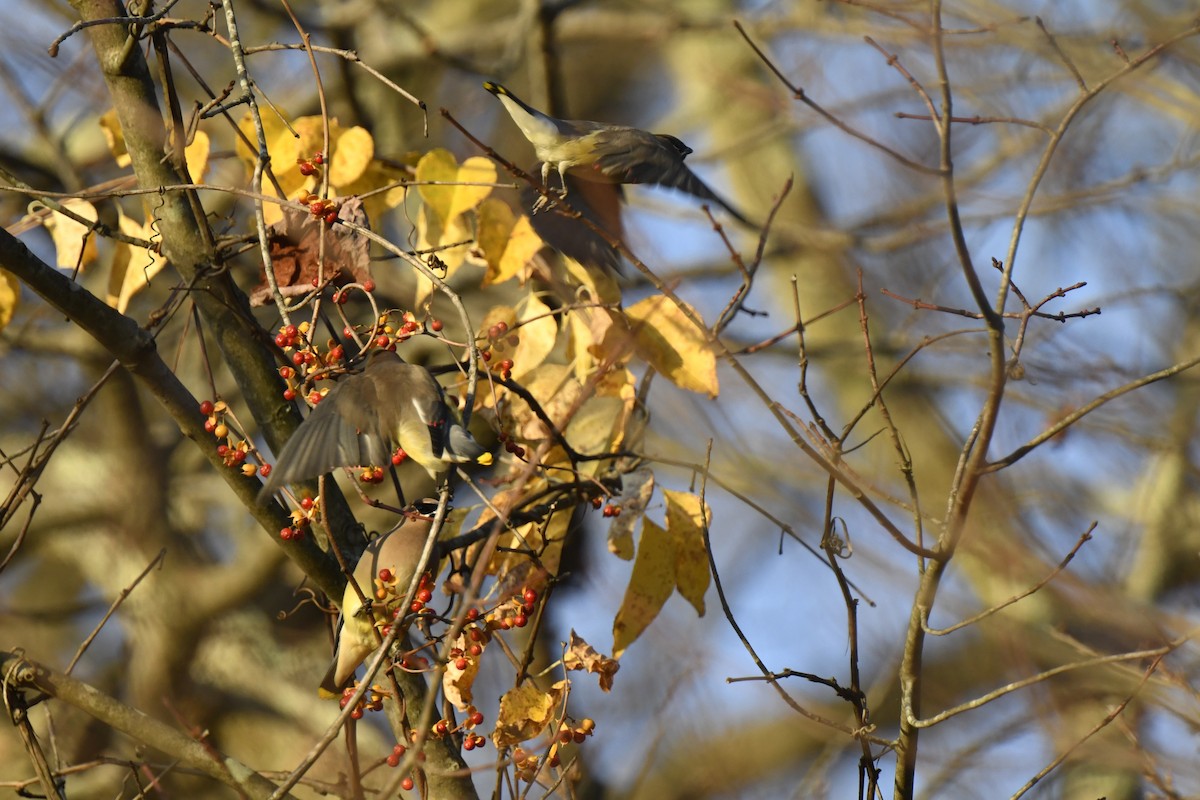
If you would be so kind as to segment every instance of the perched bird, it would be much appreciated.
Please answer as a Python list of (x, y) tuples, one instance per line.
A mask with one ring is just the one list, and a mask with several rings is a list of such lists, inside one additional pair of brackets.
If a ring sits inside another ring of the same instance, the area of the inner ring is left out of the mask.
[[(371, 613), (366, 610), (354, 585), (348, 582), (344, 592), (341, 609), (342, 621), (335, 657), (317, 692), (324, 698), (337, 697), (352, 680), (356, 669), (378, 648), (381, 640), (376, 631), (376, 625), (392, 623), (392, 614), (402, 600), (411, 582), (432, 525), (432, 519), (415, 518), (405, 520), (400, 527), (373, 540), (367, 547), (354, 569), (354, 581), (373, 605)], [(388, 570), (381, 578), (381, 570)]]
[[(684, 164), (685, 157), (693, 151), (679, 139), (671, 135), (654, 134), (632, 127), (587, 121), (559, 120), (530, 107), (502, 85), (488, 81), (483, 87), (497, 97), (534, 148), (538, 158), (542, 161), (542, 183), (548, 186), (551, 168), (557, 169), (563, 184), (563, 198), (567, 196), (567, 173), (592, 181), (627, 184), (648, 183), (679, 189), (702, 199), (718, 204), (739, 221), (748, 226), (754, 227), (745, 217), (717, 195)], [(547, 204), (544, 195), (535, 206), (535, 211)]]
[(285, 484), (310, 479), (342, 466), (383, 466), (389, 464), (397, 447), (428, 472), (435, 481), (452, 463), (491, 463), (491, 456), (462, 425), (455, 421), (446, 405), (440, 385), (426, 368), (406, 363), (392, 351), (373, 350), (363, 371), (343, 377), (312, 411), (282, 449), (259, 498), (267, 498)]

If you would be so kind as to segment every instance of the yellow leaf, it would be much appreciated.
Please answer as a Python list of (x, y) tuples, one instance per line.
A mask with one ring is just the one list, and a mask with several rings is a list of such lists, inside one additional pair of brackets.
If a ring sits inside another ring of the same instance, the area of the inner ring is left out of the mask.
[[(449, 222), (475, 207), (490, 194), (497, 177), (495, 167), (488, 159), (480, 157), (468, 158), (460, 167), (452, 154), (443, 149), (434, 149), (421, 158), (416, 168), (416, 178), (419, 183), (418, 190), (426, 206), (434, 211), (441, 222)], [(467, 185), (463, 184), (489, 184), (485, 185)]]
[(664, 295), (654, 295), (641, 301), (626, 311), (639, 355), (659, 372), (681, 388), (715, 397), (719, 394), (715, 356), (705, 334), (688, 317), (681, 308)]
[[(558, 430), (563, 430), (582, 393), (582, 387), (572, 374), (570, 368), (564, 365), (544, 363), (525, 377), (524, 384), (526, 389), (539, 404)], [(509, 411), (514, 421), (514, 434), (525, 442), (537, 442), (550, 437), (543, 421), (537, 416), (523, 399), (513, 396)]]
[[(106, 302), (121, 313), (125, 313), (132, 296), (150, 284), (151, 279), (166, 266), (166, 258), (159, 253), (118, 241), (114, 252)], [(118, 207), (118, 221), (121, 232), (140, 239), (153, 240), (157, 235), (150, 223), (143, 225), (128, 217)]]
[[(59, 268), (70, 270), (83, 267), (95, 260), (97, 254), (95, 237), (91, 228), (57, 212), (52, 212), (45, 220), (43, 224), (50, 232), (56, 248), (56, 260)], [(61, 205), (81, 217), (94, 221), (99, 217), (93, 205), (83, 199), (69, 198), (62, 201)]]
[(704, 539), (704, 531), (711, 519), (711, 510), (705, 503), (702, 512), (700, 498), (694, 494), (663, 489), (663, 494), (667, 504), (667, 530), (674, 536), (678, 550), (676, 556), (676, 580), (679, 593), (693, 605), (700, 617), (706, 612), (704, 598), (711, 579), (710, 565)]
[[(428, 206), (422, 206), (419, 211), (417, 221), (418, 249), (428, 249), (437, 248), (437, 255), (445, 267), (445, 274), (439, 276), (447, 280), (461, 267), (470, 248), (468, 244), (447, 248), (443, 245), (459, 242), (469, 242), (474, 236), (462, 218), (458, 218), (445, 225), (430, 210)], [(432, 293), (434, 285), (422, 272), (416, 271), (417, 288), (414, 295), (413, 308), (422, 308)]]
[[(460, 711), (465, 712), (473, 703), (472, 687), (479, 671), (480, 658), (474, 657), (467, 660), (467, 665), (465, 669), (459, 669), (457, 665), (457, 659), (451, 659), (446, 665), (446, 670), (442, 679), (444, 696)], [(470, 645), (465, 634), (460, 634), (455, 641), (455, 645), (461, 650), (465, 651)]]
[(591, 300), (605, 304), (619, 304), (621, 300), (621, 290), (612, 273), (606, 269), (585, 265), (572, 259), (564, 257), (562, 260), (564, 268), (571, 277), (587, 290)]
[(525, 552), (497, 552), (488, 567), (488, 573), (502, 575), (523, 567), (529, 560), (528, 551), (539, 553), (538, 565), (551, 575), (558, 575), (563, 545), (572, 515), (571, 509), (553, 512), (544, 523), (536, 522), (526, 523), (502, 535), (499, 541), (500, 547)]
[(0, 331), (7, 327), (14, 315), (20, 297), (20, 286), (16, 276), (0, 267)]
[(495, 164), (486, 158), (477, 156), (466, 159), (459, 169), (455, 179), (466, 184), (480, 184), (457, 186), (454, 197), (455, 201), (451, 208), (451, 214), (455, 216), (474, 209), (480, 202), (491, 194), (498, 178)]
[(374, 139), (367, 130), (357, 126), (346, 129), (338, 127), (335, 133), (331, 126), (331, 146), (332, 152), (328, 160), (328, 176), (330, 184), (340, 188), (352, 183), (361, 177), (373, 160), (374, 152)]
[(653, 473), (648, 468), (641, 468), (621, 477), (622, 493), (613, 503), (621, 508), (621, 514), (613, 519), (608, 534), (608, 546), (611, 553), (628, 562), (634, 556), (633, 533), (636, 522), (642, 519), (646, 507), (652, 497), (655, 481)]
[(207, 166), (211, 145), (208, 134), (201, 130), (196, 130), (192, 142), (185, 147), (185, 159), (189, 174), (193, 182), (198, 183), (202, 182)]
[(128, 154), (119, 120), (115, 109), (110, 109), (99, 118), (99, 123), (110, 151), (113, 156), (118, 167), (128, 167), (131, 163), (131, 158)]
[(514, 380), (520, 381), (535, 368), (541, 365), (554, 349), (557, 343), (558, 327), (550, 308), (536, 296), (532, 295), (527, 300), (519, 320), (520, 324), (516, 330), (519, 340), (512, 354), (513, 364), (512, 372)]
[(533, 229), (527, 216), (516, 218), (511, 208), (498, 198), (489, 198), (481, 203), (478, 209), (477, 242), (484, 255), (488, 267), (482, 283), (484, 287), (506, 281), (519, 276), (523, 284), (528, 272), (528, 263), (543, 246), (543, 242)]
[(657, 616), (665, 602), (675, 590), (676, 548), (674, 539), (667, 531), (648, 519), (644, 519), (641, 537), (629, 584), (613, 625), (614, 657), (619, 659), (624, 652), (644, 631)]
[(497, 748), (509, 747), (537, 736), (556, 715), (568, 682), (559, 680), (546, 692), (527, 682), (510, 690), (502, 696), (497, 721), (492, 737)]

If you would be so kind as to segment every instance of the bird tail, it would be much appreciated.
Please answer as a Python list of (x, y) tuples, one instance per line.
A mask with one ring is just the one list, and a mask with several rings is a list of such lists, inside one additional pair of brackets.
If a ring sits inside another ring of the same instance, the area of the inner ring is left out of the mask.
[(448, 460), (458, 463), (474, 462), (484, 465), (490, 465), (492, 461), (492, 456), (471, 434), (468, 430), (461, 425), (453, 422), (449, 428), (445, 449)]

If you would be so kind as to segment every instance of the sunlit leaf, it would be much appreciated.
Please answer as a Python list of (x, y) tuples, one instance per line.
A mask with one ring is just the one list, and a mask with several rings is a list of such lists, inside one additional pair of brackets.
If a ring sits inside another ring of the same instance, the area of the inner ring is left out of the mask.
[(711, 510), (705, 503), (702, 511), (700, 498), (695, 494), (664, 489), (663, 494), (667, 504), (667, 529), (674, 537), (677, 545), (676, 572), (676, 581), (679, 592), (696, 610), (700, 617), (705, 614), (705, 595), (711, 579), (710, 565), (704, 539), (704, 530), (711, 520)]
[[(166, 259), (161, 253), (117, 241), (110, 272), (106, 302), (122, 314), (126, 312), (131, 297), (149, 285), (151, 281), (166, 265)], [(143, 224), (125, 215), (118, 206), (118, 222), (121, 232), (133, 237), (153, 241), (158, 238), (153, 219)]]
[(460, 167), (451, 152), (439, 148), (432, 150), (423, 156), (417, 166), (418, 190), (425, 204), (437, 214), (439, 220), (444, 223), (451, 222), (460, 215), (472, 209), (490, 195), (497, 178), (495, 166), (490, 160), (480, 157), (467, 158)]
[[(56, 250), (56, 262), (59, 268), (70, 270), (85, 267), (95, 260), (97, 254), (96, 236), (90, 227), (57, 212), (51, 212), (43, 224), (50, 231)], [(95, 207), (88, 201), (76, 198), (69, 198), (60, 202), (63, 207), (81, 217), (95, 222), (98, 217)]]
[(674, 537), (651, 520), (644, 518), (642, 532), (632, 573), (623, 601), (614, 621), (613, 629), (615, 658), (620, 658), (624, 652), (644, 631), (657, 616), (665, 602), (675, 590), (677, 552)]
[(622, 493), (612, 501), (621, 509), (621, 514), (613, 519), (608, 534), (608, 545), (610, 552), (624, 560), (631, 560), (634, 554), (633, 534), (636, 523), (640, 521), (652, 496), (655, 484), (653, 472), (647, 468), (640, 468), (621, 477)]
[(0, 267), (0, 331), (7, 327), (13, 317), (19, 301), (20, 291), (20, 285), (16, 276)]
[(496, 748), (510, 747), (537, 736), (555, 717), (565, 691), (570, 684), (566, 681), (559, 681), (545, 691), (529, 683), (524, 683), (506, 692), (501, 698), (498, 718), (492, 737)]
[(638, 354), (664, 376), (681, 388), (715, 397), (719, 394), (715, 355), (704, 334), (673, 301), (663, 295), (652, 295), (625, 311), (636, 343)]

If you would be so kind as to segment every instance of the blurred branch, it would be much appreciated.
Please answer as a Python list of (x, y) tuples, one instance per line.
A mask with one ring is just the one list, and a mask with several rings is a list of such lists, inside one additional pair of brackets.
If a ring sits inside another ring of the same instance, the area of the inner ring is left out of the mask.
[(38, 700), (25, 697), (31, 691), (62, 701), (115, 730), (171, 757), (180, 763), (224, 784), (254, 800), (266, 800), (275, 789), (275, 785), (245, 765), (226, 755), (215, 759), (206, 745), (189, 738), (172, 727), (116, 700), (93, 687), (16, 653), (0, 652), (0, 673), (3, 677), (3, 688), (5, 703), (11, 714), (15, 708), (27, 708)]

